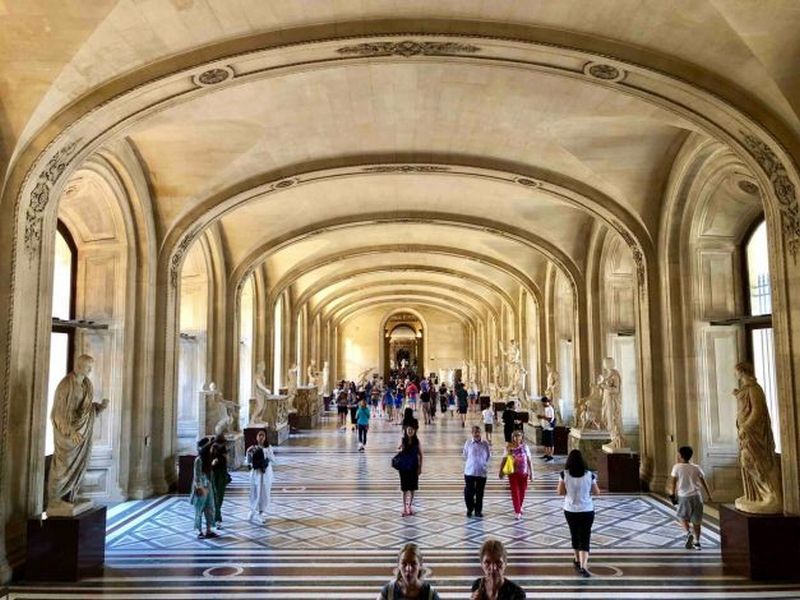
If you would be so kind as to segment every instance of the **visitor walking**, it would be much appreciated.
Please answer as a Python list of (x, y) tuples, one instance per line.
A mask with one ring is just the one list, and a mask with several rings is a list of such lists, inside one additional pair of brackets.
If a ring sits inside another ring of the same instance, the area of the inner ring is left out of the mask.
[(466, 418), (468, 410), (468, 393), (463, 383), (460, 382), (456, 384), (456, 394), (458, 410), (461, 419), (462, 427), (465, 427)]
[(359, 444), (358, 451), (363, 452), (365, 449), (367, 441), (367, 434), (369, 426), (370, 416), (370, 410), (365, 399), (362, 399), (359, 407), (357, 410), (356, 416)]
[(395, 424), (401, 424), (403, 415), (402, 412), (402, 408), (404, 401), (404, 388), (398, 387), (394, 402)]
[[(529, 481), (533, 481), (533, 470), (530, 449), (523, 441), (523, 435), (521, 431), (514, 431), (511, 437), (511, 441), (506, 447), (501, 463), (499, 477), (503, 478), (508, 473), (511, 497), (516, 519), (520, 520), (522, 516), (524, 499)], [(506, 457), (510, 458), (510, 469), (506, 465)]]
[[(218, 534), (211, 531), (214, 515), (214, 493), (211, 481), (211, 439), (206, 437), (198, 441), (198, 455), (193, 462), (193, 481), (192, 490), (189, 501), (195, 509), (194, 525), (200, 539), (218, 537)], [(206, 529), (203, 534), (202, 521), (205, 516)]]
[(337, 426), (342, 430), (346, 430), (346, 422), (348, 410), (348, 395), (347, 391), (343, 389), (338, 393), (337, 400), (337, 418), (338, 416)]
[(407, 425), (404, 430), (404, 434), (398, 449), (399, 453), (395, 458), (399, 472), (404, 508), (401, 516), (414, 516), (413, 505), (414, 497), (419, 485), (419, 478), (422, 469), (423, 455), (417, 433), (417, 429), (412, 425)]
[(425, 424), (431, 424), (430, 405), (430, 394), (429, 390), (426, 385), (426, 387), (420, 391), (420, 401), (421, 409), (420, 409), (423, 414)]
[(376, 600), (403, 600), (413, 598), (421, 600), (439, 600), (439, 595), (430, 583), (423, 581), (424, 571), (423, 558), (417, 545), (413, 543), (408, 543), (402, 549), (399, 555), (397, 573), (396, 577), (382, 588)]
[(440, 411), (443, 417), (446, 415), (448, 408), (448, 389), (443, 381), (439, 389), (439, 393)]
[(383, 399), (384, 410), (384, 414), (387, 420), (391, 421), (393, 417), (394, 394), (393, 394), (391, 386), (387, 386)]
[(490, 444), (492, 443), (492, 438), (493, 428), (495, 417), (494, 412), (491, 405), (482, 411), (482, 415), (487, 442)]
[(545, 396), (540, 399), (543, 406), (542, 414), (538, 414), (537, 417), (540, 421), (542, 429), (542, 444), (544, 452), (542, 459), (547, 462), (554, 460), (554, 431), (556, 422), (554, 409), (551, 405), (550, 399)]
[(505, 577), (504, 573), (507, 566), (507, 553), (503, 544), (499, 540), (489, 539), (483, 543), (480, 553), (481, 566), (484, 576), (475, 580), (472, 585), (472, 591), (471, 600), (525, 600), (526, 594), (522, 588)]
[(590, 550), (591, 530), (595, 515), (592, 495), (600, 494), (595, 473), (589, 470), (580, 451), (574, 448), (568, 455), (564, 470), (560, 474), (557, 490), (558, 494), (565, 497), (563, 506), (566, 520), (569, 527), (574, 555), (573, 563), (576, 570), (584, 577), (591, 577), (587, 567)]
[(677, 504), (677, 515), (686, 535), (685, 549), (701, 550), (700, 536), (704, 510), (703, 491), (705, 491), (707, 498), (711, 500), (711, 494), (701, 468), (692, 462), (693, 450), (690, 446), (683, 446), (678, 449), (678, 462), (673, 466), (668, 484), (670, 492)]
[(212, 459), (211, 468), (211, 483), (214, 494), (214, 517), (215, 527), (219, 530), (222, 526), (222, 516), (221, 509), (227, 485), (232, 481), (228, 470), (227, 455), (228, 453), (226, 441), (224, 434), (220, 433), (216, 437), (211, 447), (211, 455)]
[(271, 499), (271, 489), (273, 481), (273, 466), (275, 460), (273, 451), (267, 440), (266, 430), (258, 430), (256, 438), (256, 444), (247, 449), (245, 461), (250, 469), (249, 509), (248, 520), (252, 520), (257, 513), (262, 523), (266, 522), (266, 514), (270, 507)]
[(472, 439), (466, 441), (462, 453), (465, 461), (464, 470), (464, 476), (465, 482), (464, 495), (468, 518), (474, 515), (479, 518), (483, 518), (483, 499), (487, 476), (488, 463), (491, 457), (491, 449), (488, 443), (481, 439), (481, 430), (479, 426), (472, 426)]

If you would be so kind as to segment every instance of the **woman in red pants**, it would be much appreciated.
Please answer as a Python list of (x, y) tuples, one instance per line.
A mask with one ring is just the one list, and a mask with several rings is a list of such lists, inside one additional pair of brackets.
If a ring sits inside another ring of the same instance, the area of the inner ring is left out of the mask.
[(511, 437), (511, 441), (507, 446), (500, 464), (500, 478), (504, 478), (504, 466), (506, 462), (506, 457), (510, 457), (513, 465), (513, 472), (509, 473), (509, 481), (511, 496), (515, 514), (517, 520), (521, 519), (524, 499), (529, 481), (533, 481), (533, 470), (530, 450), (523, 440), (523, 434), (519, 431), (514, 431)]

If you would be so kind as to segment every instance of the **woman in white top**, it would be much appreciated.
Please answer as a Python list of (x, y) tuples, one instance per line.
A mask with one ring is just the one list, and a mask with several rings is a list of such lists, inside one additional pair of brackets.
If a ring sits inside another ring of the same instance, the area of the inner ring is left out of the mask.
[(266, 430), (259, 430), (256, 437), (257, 443), (247, 450), (245, 462), (250, 468), (250, 488), (249, 497), (250, 509), (247, 520), (252, 520), (257, 512), (262, 523), (266, 521), (266, 514), (270, 505), (273, 476), (273, 465), (275, 461), (273, 450), (267, 441)]
[(595, 515), (592, 495), (600, 494), (595, 473), (589, 470), (580, 451), (576, 449), (569, 453), (565, 466), (565, 470), (561, 472), (557, 490), (559, 495), (565, 496), (564, 505), (564, 512), (570, 530), (572, 545), (574, 553), (574, 568), (584, 577), (591, 577), (587, 567), (590, 548), (591, 529)]

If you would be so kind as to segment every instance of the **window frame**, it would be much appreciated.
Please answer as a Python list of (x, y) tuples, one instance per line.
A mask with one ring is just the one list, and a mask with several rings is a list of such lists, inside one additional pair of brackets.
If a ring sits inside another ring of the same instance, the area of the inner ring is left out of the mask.
[[(76, 314), (77, 292), (78, 252), (78, 248), (73, 236), (70, 231), (60, 219), (57, 222), (57, 232), (61, 235), (68, 247), (71, 253), (70, 270), (70, 287), (69, 318), (74, 320)], [(67, 368), (67, 373), (72, 372), (74, 368), (75, 352), (75, 328), (56, 324), (51, 325), (51, 333), (64, 333), (68, 335)]]

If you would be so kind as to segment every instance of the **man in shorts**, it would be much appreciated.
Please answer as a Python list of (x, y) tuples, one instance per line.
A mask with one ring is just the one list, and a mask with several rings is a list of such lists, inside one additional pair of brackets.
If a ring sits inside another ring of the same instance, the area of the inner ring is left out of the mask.
[(487, 442), (490, 444), (492, 443), (492, 434), (495, 417), (494, 412), (491, 406), (490, 406), (483, 410), (482, 413), (485, 433)]
[[(678, 462), (673, 466), (668, 484), (669, 489), (674, 501), (677, 500), (677, 516), (686, 534), (685, 549), (701, 550), (700, 539), (704, 505), (703, 500), (703, 490), (710, 501), (711, 494), (706, 482), (702, 469), (695, 464), (690, 462), (693, 455), (693, 449), (687, 445), (678, 449)], [(690, 523), (693, 528), (690, 532)]]

